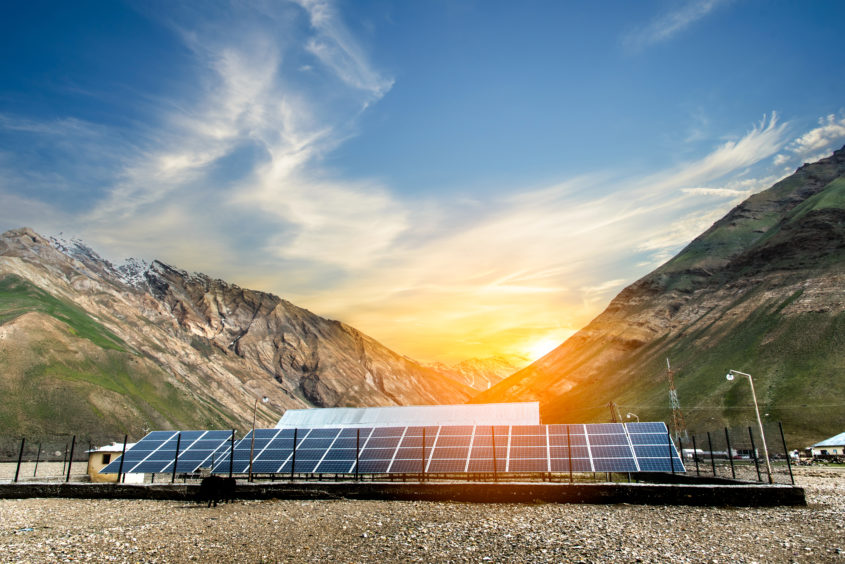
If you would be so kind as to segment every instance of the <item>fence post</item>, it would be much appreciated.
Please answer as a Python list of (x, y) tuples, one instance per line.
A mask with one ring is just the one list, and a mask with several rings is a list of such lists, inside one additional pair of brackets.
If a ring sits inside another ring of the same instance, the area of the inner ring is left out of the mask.
[(728, 457), (730, 462), (732, 477), (735, 480), (736, 476), (735, 470), (730, 441), (728, 428), (725, 426), (725, 433), (727, 448)]
[(497, 459), (495, 437), (495, 426), (491, 425), (491, 436), (492, 446), (493, 470), (494, 482), (498, 482), (497, 465)]
[(356, 448), (355, 471), (355, 482), (359, 481), (359, 462), (360, 440), (360, 428), (356, 430)]
[(25, 437), (22, 437), (16, 469), (14, 480), (14, 482), (17, 482), (23, 455), (25, 443)]
[(751, 443), (751, 449), (755, 464), (755, 466), (758, 478), (758, 481), (762, 482), (762, 480), (760, 472), (758, 459), (756, 451), (756, 447), (754, 442), (752, 429), (749, 425), (748, 429)]
[(693, 456), (696, 468), (696, 475), (700, 477), (699, 462), (695, 436), (694, 433), (692, 437), (693, 451)]
[(175, 454), (174, 459), (174, 465), (173, 467), (171, 483), (174, 483), (177, 470), (178, 459), (180, 447), (181, 436), (181, 432), (177, 432), (177, 441)]
[(794, 477), (791, 466), (790, 454), (787, 448), (783, 431), (782, 422), (779, 421), (778, 423), (783, 445), (787, 463), (789, 473), (791, 482), (794, 486), (795, 482)]
[(291, 469), (290, 474), (290, 478), (291, 482), (294, 478), (296, 456), (297, 440), (298, 429), (296, 427), (294, 430), (293, 444), (292, 457)]
[(63, 477), (66, 471), (67, 459), (68, 449), (68, 445), (66, 442), (66, 444), (63, 455), (63, 463), (61, 475)]
[(714, 478), (716, 474), (715, 462), (713, 452), (712, 442), (710, 433), (708, 430), (707, 435), (709, 448), (709, 452), (711, 461), (711, 466)]
[(684, 462), (683, 445), (683, 441), (681, 435), (679, 434), (677, 438), (678, 438), (679, 443), (678, 447), (679, 457), (681, 461), (682, 465)]
[(122, 482), (122, 474), (125, 456), (128, 437), (128, 434), (125, 434), (123, 444), (122, 454), (120, 460), (118, 472), (118, 477), (117, 481), (118, 483)]
[(70, 450), (70, 452), (67, 463), (67, 469), (66, 482), (69, 482), (70, 476), (71, 475), (72, 459), (74, 453), (75, 443), (75, 437), (77, 436), (73, 435)]
[(37, 452), (34, 471), (33, 473), (33, 477), (35, 477), (37, 473), (37, 470), (40, 459), (40, 455), (42, 444), (43, 443), (39, 442)]
[(236, 429), (232, 429), (230, 440), (230, 445), (229, 468), (229, 472), (228, 477), (232, 479), (233, 473), (233, 464), (234, 446)]

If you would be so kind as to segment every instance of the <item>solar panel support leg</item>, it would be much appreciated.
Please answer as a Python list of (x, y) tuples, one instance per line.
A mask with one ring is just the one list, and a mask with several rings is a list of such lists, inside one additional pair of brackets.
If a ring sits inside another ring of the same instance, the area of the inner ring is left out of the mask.
[(725, 435), (727, 448), (727, 452), (731, 467), (732, 477), (734, 480), (736, 477), (733, 456), (729, 435), (729, 431), (727, 427), (725, 427)]
[(25, 442), (25, 438), (22, 437), (16, 469), (14, 480), (14, 482), (17, 482), (23, 455)]
[(72, 461), (75, 445), (75, 440), (76, 436), (73, 435), (70, 449), (70, 453), (68, 457), (67, 466), (66, 482), (69, 482), (70, 477), (71, 473)]

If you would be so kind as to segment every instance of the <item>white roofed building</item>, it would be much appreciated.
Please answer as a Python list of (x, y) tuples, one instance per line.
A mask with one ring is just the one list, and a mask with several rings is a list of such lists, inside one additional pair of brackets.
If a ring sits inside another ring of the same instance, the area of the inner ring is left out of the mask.
[(841, 456), (845, 455), (845, 432), (844, 432), (830, 438), (815, 444), (811, 447), (813, 456), (827, 456), (831, 455), (836, 456)]
[(540, 425), (539, 402), (520, 402), (516, 403), (402, 406), (351, 408), (319, 408), (287, 410), (277, 424), (275, 428), (321, 428), (366, 427), (421, 426), (465, 425)]

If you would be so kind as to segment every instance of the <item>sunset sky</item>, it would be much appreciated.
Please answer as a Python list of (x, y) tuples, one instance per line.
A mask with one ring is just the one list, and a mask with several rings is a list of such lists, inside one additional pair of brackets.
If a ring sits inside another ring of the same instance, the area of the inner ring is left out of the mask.
[(44, 234), (81, 238), (110, 259), (156, 259), (283, 297), (318, 314), (347, 322), (399, 352), (423, 361), (452, 361), (499, 354), (535, 357), (557, 345), (601, 311), (618, 291), (659, 265), (744, 198), (845, 143), (845, 69), (841, 56), (845, 3), (838, 1), (784, 2), (741, 0), (573, 2), (268, 0), (252, 2), (4, 2), (0, 8), (0, 231), (27, 225)]

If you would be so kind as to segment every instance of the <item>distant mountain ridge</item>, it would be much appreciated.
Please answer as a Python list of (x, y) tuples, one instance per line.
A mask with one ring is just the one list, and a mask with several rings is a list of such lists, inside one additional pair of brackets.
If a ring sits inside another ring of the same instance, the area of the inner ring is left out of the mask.
[(795, 173), (738, 205), (666, 264), (624, 289), (598, 317), (552, 352), (474, 398), (473, 402), (540, 400), (544, 421), (606, 421), (609, 417), (608, 402), (613, 401), (643, 418), (671, 420), (665, 371), (667, 356), (677, 370), (676, 383), (689, 428), (712, 428), (721, 424), (744, 424), (754, 417), (747, 384), (725, 382), (724, 374), (728, 367), (752, 373), (761, 407), (769, 421), (783, 420), (790, 437), (803, 442), (825, 437), (845, 426), (845, 407), (839, 398), (845, 396), (845, 227), (845, 148), (815, 163), (802, 166)]
[(0, 235), (0, 389), (10, 400), (0, 403), (0, 424), (5, 432), (107, 432), (174, 427), (244, 428), (251, 423), (254, 398), (267, 395), (271, 402), (258, 410), (262, 424), (272, 424), (287, 407), (463, 403), (470, 398), (474, 390), (389, 349), (344, 323), (325, 319), (269, 293), (245, 289), (201, 274), (192, 274), (157, 261), (150, 263), (131, 259), (116, 267), (80, 241), (49, 240), (24, 227)]
[(494, 357), (468, 359), (452, 365), (439, 362), (428, 365), (432, 369), (453, 379), (480, 391), (486, 390), (506, 377), (512, 374), (528, 363), (527, 357), (522, 362), (516, 357), (493, 356)]

